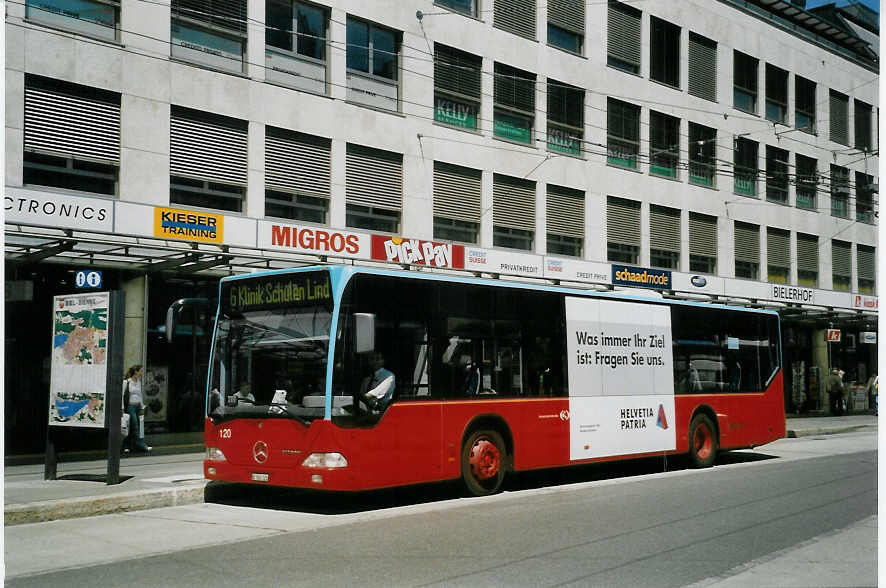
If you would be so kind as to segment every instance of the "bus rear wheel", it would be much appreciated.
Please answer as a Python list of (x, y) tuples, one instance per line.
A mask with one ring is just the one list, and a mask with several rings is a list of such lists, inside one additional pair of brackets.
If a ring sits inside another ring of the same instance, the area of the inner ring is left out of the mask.
[(481, 496), (493, 494), (500, 490), (505, 476), (507, 460), (507, 455), (503, 439), (499, 433), (493, 430), (478, 430), (469, 435), (462, 449), (461, 458), (461, 464), (462, 478), (469, 493), (474, 496)]
[(689, 455), (692, 466), (698, 468), (704, 468), (711, 467), (715, 461), (719, 446), (718, 438), (715, 427), (710, 418), (704, 414), (698, 414), (692, 420), (689, 429)]

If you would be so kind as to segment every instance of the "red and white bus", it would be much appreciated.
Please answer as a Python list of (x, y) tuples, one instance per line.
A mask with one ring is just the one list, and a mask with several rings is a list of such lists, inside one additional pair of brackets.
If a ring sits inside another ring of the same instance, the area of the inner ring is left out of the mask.
[(473, 495), (497, 493), (507, 472), (666, 454), (688, 454), (695, 466), (711, 466), (719, 450), (755, 447), (785, 436), (779, 321), (775, 312), (647, 297), (436, 274), (343, 266), (322, 266), (235, 276), (221, 280), (207, 398), (205, 477), (211, 480), (333, 490), (363, 490), (460, 478)]

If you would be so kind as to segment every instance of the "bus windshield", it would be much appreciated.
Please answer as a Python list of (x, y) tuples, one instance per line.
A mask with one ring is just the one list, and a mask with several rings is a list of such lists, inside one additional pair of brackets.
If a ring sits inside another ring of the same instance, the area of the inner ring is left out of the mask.
[(332, 308), (328, 275), (323, 271), (279, 277), (274, 281), (256, 280), (223, 284), (221, 309), (216, 331), (211, 381), (209, 413), (215, 421), (233, 418), (291, 418), (305, 422), (324, 417), (325, 399), (325, 382)]

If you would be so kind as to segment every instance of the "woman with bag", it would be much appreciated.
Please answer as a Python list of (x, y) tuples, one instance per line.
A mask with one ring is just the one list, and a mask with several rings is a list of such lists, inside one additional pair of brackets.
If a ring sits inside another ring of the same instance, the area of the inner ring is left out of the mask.
[(141, 379), (142, 365), (133, 365), (127, 370), (123, 385), (123, 403), (130, 420), (129, 427), (129, 433), (123, 443), (123, 452), (127, 454), (132, 448), (141, 452), (148, 452), (153, 449), (144, 442), (143, 420), (138, 417), (144, 414), (144, 404), (141, 387)]

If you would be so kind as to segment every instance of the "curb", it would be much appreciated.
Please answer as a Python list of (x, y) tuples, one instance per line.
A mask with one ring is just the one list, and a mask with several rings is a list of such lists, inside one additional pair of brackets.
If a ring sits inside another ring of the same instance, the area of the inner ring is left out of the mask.
[(874, 422), (873, 424), (853, 425), (849, 425), (841, 427), (834, 427), (813, 429), (787, 430), (786, 435), (787, 438), (796, 438), (809, 436), (837, 434), (851, 432), (861, 431), (870, 429), (875, 430), (879, 427)]
[(203, 503), (205, 481), (186, 488), (161, 489), (149, 491), (142, 490), (99, 497), (88, 497), (55, 500), (9, 505), (4, 508), (4, 524), (8, 526), (56, 520), (118, 513), (164, 507)]

